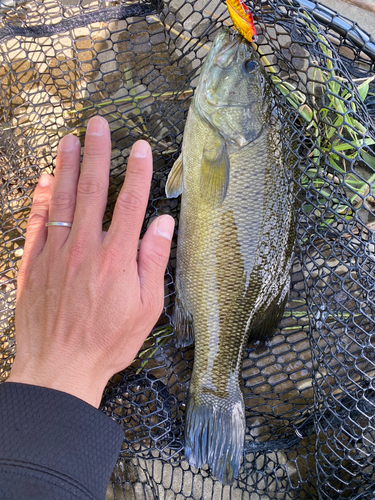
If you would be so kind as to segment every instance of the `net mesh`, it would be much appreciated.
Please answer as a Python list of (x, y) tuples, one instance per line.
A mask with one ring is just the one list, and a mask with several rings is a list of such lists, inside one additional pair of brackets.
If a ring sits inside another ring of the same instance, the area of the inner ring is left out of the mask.
[[(183, 456), (184, 413), (195, 348), (176, 349), (171, 322), (175, 293), (174, 278), (177, 231), (173, 241), (171, 257), (165, 277), (165, 310), (132, 365), (109, 381), (100, 407), (124, 427), (124, 443), (107, 491), (106, 499), (218, 499), (222, 500), (375, 498), (374, 427), (375, 391), (373, 385), (375, 364), (373, 331), (375, 199), (372, 188), (375, 178), (373, 83), (368, 79), (374, 73), (375, 43), (361, 28), (318, 3), (306, 0), (248, 0), (259, 35), (257, 48), (267, 69), (284, 123), (283, 142), (297, 225), (297, 240), (289, 300), (278, 330), (265, 347), (250, 346), (246, 351), (242, 370), (247, 424), (243, 465), (233, 486), (224, 486), (212, 477), (208, 468), (192, 469)], [(154, 152), (153, 181), (143, 232), (155, 216), (167, 213), (179, 220), (179, 199), (166, 200), (164, 186), (169, 172), (180, 151), (185, 121), (201, 65), (220, 26), (232, 24), (225, 5), (219, 0), (98, 2), (94, 0), (29, 1), (7, 0), (0, 4), (0, 131), (1, 217), (0, 280), (1, 381), (7, 379), (16, 350), (14, 326), (16, 279), (34, 187), (41, 172), (53, 173), (58, 141), (67, 133), (75, 133), (83, 141), (88, 119), (99, 113), (111, 124), (112, 150), (109, 197), (103, 225), (108, 230), (116, 198), (123, 182), (130, 148), (138, 137), (150, 141)]]

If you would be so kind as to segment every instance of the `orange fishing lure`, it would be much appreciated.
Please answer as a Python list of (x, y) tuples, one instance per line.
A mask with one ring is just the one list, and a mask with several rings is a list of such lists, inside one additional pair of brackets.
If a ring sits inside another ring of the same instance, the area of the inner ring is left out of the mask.
[(251, 42), (255, 42), (257, 39), (257, 35), (253, 21), (252, 15), (249, 9), (242, 0), (227, 0), (227, 6), (229, 13), (234, 25), (242, 36)]

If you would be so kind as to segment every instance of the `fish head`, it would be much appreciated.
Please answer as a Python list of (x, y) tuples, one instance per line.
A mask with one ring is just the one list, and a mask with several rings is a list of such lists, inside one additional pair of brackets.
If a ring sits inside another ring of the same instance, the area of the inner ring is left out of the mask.
[(222, 28), (218, 34), (210, 50), (203, 67), (195, 94), (194, 103), (195, 108), (204, 120), (210, 123), (228, 143), (234, 143), (241, 147), (245, 146), (256, 139), (261, 134), (269, 119), (271, 97), (270, 86), (268, 82), (258, 54), (246, 40), (240, 35), (231, 35), (228, 29)]

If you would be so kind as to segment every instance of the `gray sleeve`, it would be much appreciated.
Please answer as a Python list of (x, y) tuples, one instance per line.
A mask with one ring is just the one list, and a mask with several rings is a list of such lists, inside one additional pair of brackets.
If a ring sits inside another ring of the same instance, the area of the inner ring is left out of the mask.
[(103, 413), (85, 402), (67, 393), (32, 385), (9, 382), (0, 385), (0, 499), (5, 500), (48, 500), (86, 499), (104, 500), (107, 486), (123, 441), (123, 429)]

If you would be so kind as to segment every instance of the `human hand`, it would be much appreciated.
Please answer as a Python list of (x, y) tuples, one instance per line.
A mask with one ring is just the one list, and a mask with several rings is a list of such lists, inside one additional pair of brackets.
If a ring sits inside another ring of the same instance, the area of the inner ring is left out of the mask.
[[(130, 154), (125, 181), (117, 200), (109, 233), (102, 233), (102, 221), (107, 199), (111, 146), (109, 128), (105, 119), (98, 116), (90, 120), (86, 135), (84, 156), (80, 175), (80, 141), (74, 136), (66, 136), (60, 141), (56, 163), (55, 176), (42, 175), (36, 188), (27, 228), (27, 235), (18, 280), (16, 316), (17, 355), (8, 381), (43, 386), (69, 393), (98, 408), (108, 378), (131, 363), (162, 311), (164, 294), (164, 274), (168, 259), (174, 224), (173, 218), (167, 215), (159, 217), (152, 222), (141, 242), (137, 260), (137, 247), (147, 204), (152, 173), (152, 155), (150, 147), (144, 140), (136, 142)], [(47, 221), (71, 222), (73, 227), (44, 226)]]

